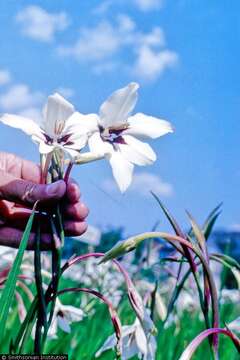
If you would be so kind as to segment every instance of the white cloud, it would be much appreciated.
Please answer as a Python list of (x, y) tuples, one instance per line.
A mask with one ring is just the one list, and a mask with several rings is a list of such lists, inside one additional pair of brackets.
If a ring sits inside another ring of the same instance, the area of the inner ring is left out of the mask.
[(31, 38), (45, 42), (51, 42), (54, 38), (56, 32), (63, 31), (68, 27), (69, 23), (69, 19), (68, 15), (64, 12), (54, 13), (49, 13), (41, 7), (33, 5), (30, 5), (19, 12), (16, 16), (16, 20), (21, 26), (21, 30), (23, 34)]
[(63, 46), (59, 48), (59, 53), (62, 55), (67, 55), (72, 56), (79, 60), (91, 61), (104, 59), (116, 52), (120, 44), (121, 40), (114, 30), (110, 23), (106, 22), (102, 22), (95, 27), (85, 28), (80, 29), (80, 36), (77, 42), (72, 46)]
[(151, 46), (155, 47), (157, 46), (161, 47), (165, 45), (165, 38), (164, 31), (159, 27), (154, 27), (150, 33), (144, 34), (141, 35), (139, 40), (140, 45), (147, 46)]
[(87, 61), (98, 62), (109, 58), (115, 55), (119, 51), (126, 46), (133, 43), (136, 35), (134, 30), (135, 30), (136, 25), (130, 17), (124, 14), (117, 15), (116, 24), (113, 24), (108, 21), (101, 21), (94, 27), (85, 27), (80, 29), (80, 35), (78, 40), (72, 45), (59, 47), (58, 52), (62, 55), (75, 57), (78, 61)]
[[(112, 0), (104, 0), (106, 1), (102, 1), (97, 7), (93, 9), (93, 14), (100, 15), (102, 15), (106, 13), (114, 3), (114, 1)], [(116, 3), (116, 0), (115, 1)]]
[[(133, 181), (127, 192), (139, 193), (137, 194), (140, 195), (149, 197), (151, 191), (153, 191), (156, 195), (168, 197), (173, 195), (173, 189), (172, 185), (168, 183), (163, 181), (160, 177), (152, 173), (148, 172), (142, 172), (134, 174)], [(116, 183), (112, 180), (108, 179), (103, 182), (103, 189), (109, 192), (117, 191)]]
[(93, 72), (98, 75), (103, 74), (101, 73), (106, 73), (111, 72), (119, 67), (119, 63), (117, 62), (111, 61), (107, 61), (109, 62), (100, 63), (93, 66)]
[(239, 223), (235, 223), (233, 224), (230, 226), (229, 226), (228, 230), (231, 231), (233, 231), (240, 232), (240, 224)]
[(133, 179), (133, 182), (130, 188), (130, 191), (133, 191), (143, 195), (144, 196), (149, 196), (149, 192), (152, 191), (158, 195), (165, 196), (170, 196), (173, 194), (173, 190), (172, 185), (168, 183), (163, 181), (160, 177), (152, 173), (147, 172), (144, 172), (136, 174), (135, 175)]
[(178, 61), (178, 54), (172, 51), (166, 50), (157, 51), (148, 46), (142, 46), (138, 51), (138, 57), (134, 66), (134, 73), (141, 78), (148, 81), (152, 81), (161, 75), (167, 68), (172, 67), (176, 65)]
[(131, 6), (137, 7), (138, 10), (145, 12), (157, 10), (162, 8), (164, 4), (164, 0), (104, 0), (95, 8), (92, 10), (93, 14), (98, 15), (103, 15), (110, 11), (110, 10), (113, 6), (114, 8), (133, 7)]
[[(79, 37), (77, 41), (71, 45), (66, 45), (58, 47), (58, 53), (62, 56), (67, 56), (72, 57), (81, 62), (87, 62), (95, 73), (100, 74), (104, 72), (114, 71), (118, 67), (122, 71), (129, 70), (131, 74), (143, 79), (153, 81), (164, 72), (167, 68), (172, 67), (177, 63), (178, 57), (176, 53), (167, 49), (164, 32), (159, 26), (155, 26), (148, 32), (142, 32), (138, 30), (135, 22), (127, 14), (121, 14), (116, 17), (115, 23), (106, 20), (100, 22), (95, 26), (81, 28)], [(123, 51), (127, 51), (127, 56), (122, 56)], [(126, 59), (130, 62), (126, 63)]]
[(38, 105), (42, 103), (43, 98), (43, 94), (40, 92), (31, 92), (29, 88), (26, 84), (15, 84), (17, 85), (13, 85), (4, 93), (0, 94), (0, 108), (4, 110), (5, 111), (23, 111), (26, 109), (31, 109), (37, 107), (38, 107)]
[(136, 25), (135, 23), (128, 15), (124, 14), (119, 14), (117, 17), (120, 35), (121, 34), (125, 32), (132, 32), (134, 29), (135, 31)]
[(26, 108), (20, 111), (19, 114), (20, 115), (33, 120), (39, 123), (41, 122), (42, 118), (42, 110), (40, 108), (34, 107), (28, 107), (30, 108)]
[(11, 80), (11, 75), (9, 71), (4, 69), (0, 70), (0, 86), (8, 84)]
[(163, 0), (134, 0), (135, 3), (140, 10), (146, 12), (146, 11), (150, 11), (158, 9), (162, 7), (163, 5)]

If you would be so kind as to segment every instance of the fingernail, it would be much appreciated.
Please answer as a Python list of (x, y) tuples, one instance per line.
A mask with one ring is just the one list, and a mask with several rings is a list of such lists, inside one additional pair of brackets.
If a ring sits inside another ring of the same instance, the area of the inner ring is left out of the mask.
[(60, 192), (62, 192), (61, 189), (63, 185), (62, 186), (63, 181), (61, 180), (57, 181), (57, 182), (47, 185), (47, 194), (52, 197), (53, 196), (59, 195)]

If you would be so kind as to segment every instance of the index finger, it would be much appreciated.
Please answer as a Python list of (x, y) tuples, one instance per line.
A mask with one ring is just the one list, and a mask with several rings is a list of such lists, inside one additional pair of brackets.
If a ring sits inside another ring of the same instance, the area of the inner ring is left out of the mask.
[(19, 157), (14, 154), (1, 152), (0, 157), (0, 166), (2, 170), (8, 173), (17, 178), (25, 180), (34, 182), (35, 183), (40, 183), (41, 173), (39, 165), (38, 165), (31, 161), (23, 159)]

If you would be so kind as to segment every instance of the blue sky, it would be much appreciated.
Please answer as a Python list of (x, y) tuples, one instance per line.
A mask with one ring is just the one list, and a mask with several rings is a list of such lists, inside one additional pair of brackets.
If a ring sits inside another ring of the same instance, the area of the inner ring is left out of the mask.
[[(79, 167), (74, 170), (74, 176), (80, 183), (84, 200), (90, 208), (89, 223), (99, 226), (124, 226), (128, 234), (149, 230), (158, 219), (162, 228), (166, 229), (166, 224), (155, 202), (147, 191), (151, 189), (155, 191), (185, 227), (186, 223), (185, 209), (189, 210), (200, 223), (211, 209), (220, 202), (224, 201), (223, 212), (219, 221), (219, 226), (239, 228), (240, 224), (240, 149), (239, 144), (240, 124), (240, 84), (239, 55), (240, 25), (239, 18), (240, 4), (237, 0), (229, 2), (190, 0), (112, 0), (76, 2), (67, 0), (55, 1), (0, 1), (0, 28), (2, 36), (0, 44), (0, 111), (24, 114), (37, 119), (40, 115), (40, 110), (47, 96), (57, 89), (72, 102), (79, 111), (84, 113), (97, 112), (102, 102), (115, 90), (132, 81), (138, 81), (141, 85), (139, 99), (136, 110), (172, 121), (176, 132), (151, 143), (158, 156), (158, 160), (153, 166), (136, 169), (134, 184), (125, 195), (121, 195), (113, 184), (111, 171), (107, 163), (100, 162)], [(0, 125), (0, 150), (14, 152), (24, 157), (38, 161), (38, 150), (25, 135), (16, 130)]]

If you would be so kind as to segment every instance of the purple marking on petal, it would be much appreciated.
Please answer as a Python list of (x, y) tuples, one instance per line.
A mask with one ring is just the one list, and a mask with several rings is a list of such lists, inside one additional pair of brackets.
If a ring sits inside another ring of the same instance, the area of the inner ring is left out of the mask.
[(71, 133), (72, 134), (67, 134), (63, 136), (56, 141), (59, 143), (67, 143), (69, 139), (73, 134)]
[(109, 134), (120, 135), (123, 131), (124, 130), (126, 129), (109, 129)]
[(69, 146), (74, 145), (74, 142), (69, 141), (65, 143), (64, 144), (64, 145)]
[(44, 136), (48, 144), (52, 144), (53, 140), (50, 136), (45, 133), (43, 133)]
[(59, 316), (63, 318), (64, 318), (64, 314), (62, 310), (59, 310), (57, 314), (57, 316)]
[(127, 144), (123, 137), (122, 136), (118, 136), (118, 137), (114, 139), (114, 142), (120, 144), (125, 144), (126, 145)]

